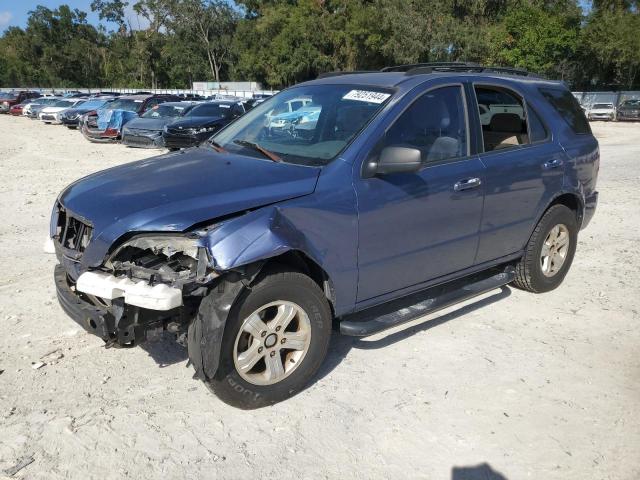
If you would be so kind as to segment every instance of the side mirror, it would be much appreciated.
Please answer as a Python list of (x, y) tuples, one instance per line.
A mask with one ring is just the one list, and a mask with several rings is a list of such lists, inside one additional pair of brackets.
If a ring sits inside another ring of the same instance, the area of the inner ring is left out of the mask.
[(373, 161), (366, 164), (363, 173), (366, 178), (378, 175), (382, 175), (398, 173), (414, 173), (420, 170), (422, 166), (422, 155), (420, 150), (414, 148), (395, 146), (390, 146), (383, 149), (380, 153), (377, 161)]

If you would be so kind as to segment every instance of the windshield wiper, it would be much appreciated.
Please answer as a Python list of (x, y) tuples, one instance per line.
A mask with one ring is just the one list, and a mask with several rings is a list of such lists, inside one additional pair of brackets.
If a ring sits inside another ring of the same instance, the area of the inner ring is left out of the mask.
[(282, 160), (279, 156), (272, 152), (260, 146), (259, 144), (245, 140), (239, 139), (233, 141), (235, 144), (246, 147), (251, 148), (261, 153), (268, 158), (275, 162), (282, 162)]
[(219, 153), (226, 153), (226, 150), (214, 140), (209, 140), (208, 143), (213, 149)]

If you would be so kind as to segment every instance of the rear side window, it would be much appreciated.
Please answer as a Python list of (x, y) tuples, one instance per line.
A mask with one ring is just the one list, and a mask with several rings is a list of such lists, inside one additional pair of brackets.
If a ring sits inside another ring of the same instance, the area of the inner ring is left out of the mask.
[(590, 134), (591, 130), (587, 120), (578, 102), (572, 94), (567, 90), (545, 88), (541, 88), (540, 91), (545, 98), (563, 118), (576, 134)]
[(527, 113), (529, 121), (529, 125), (531, 140), (533, 142), (538, 142), (543, 141), (547, 139), (548, 133), (543, 123), (538, 115), (535, 111), (531, 106), (527, 104)]
[(528, 134), (524, 105), (520, 97), (514, 92), (500, 87), (484, 86), (475, 86), (475, 90), (482, 128), (484, 151), (488, 152), (513, 148), (531, 143)]

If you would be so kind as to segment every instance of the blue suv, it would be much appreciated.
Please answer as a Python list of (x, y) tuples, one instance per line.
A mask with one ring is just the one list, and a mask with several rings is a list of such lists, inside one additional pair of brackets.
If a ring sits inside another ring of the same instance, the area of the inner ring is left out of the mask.
[(104, 170), (73, 183), (59, 195), (53, 210), (49, 242), (59, 259), (54, 276), (61, 307), (77, 322), (112, 346), (133, 346), (166, 329), (185, 345), (197, 375), (224, 401), (241, 408), (255, 408), (279, 402), (303, 389), (324, 360), (333, 326), (346, 335), (366, 336), (414, 318), (408, 311), (422, 315), (509, 283), (537, 294), (560, 286), (574, 258), (578, 232), (588, 224), (596, 209), (599, 148), (580, 107), (563, 82), (545, 80), (520, 71), (461, 64), (422, 64), (388, 68), (380, 72), (335, 73), (286, 89), (219, 131), (202, 146)]

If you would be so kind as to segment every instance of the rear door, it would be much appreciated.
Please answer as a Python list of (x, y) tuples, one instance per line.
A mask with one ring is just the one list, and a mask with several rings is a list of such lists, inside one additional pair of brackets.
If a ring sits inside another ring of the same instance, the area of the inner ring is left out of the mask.
[[(542, 210), (562, 188), (566, 155), (558, 143), (553, 139), (549, 129), (523, 93), (511, 85), (498, 83), (473, 83), (476, 102), (487, 107), (492, 115), (480, 122), (480, 111), (477, 104), (474, 112), (482, 129), (479, 148), (479, 156), (486, 168), (485, 195), (479, 245), (475, 263), (480, 264), (517, 252), (524, 247)], [(492, 102), (501, 103), (492, 109)]]

